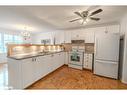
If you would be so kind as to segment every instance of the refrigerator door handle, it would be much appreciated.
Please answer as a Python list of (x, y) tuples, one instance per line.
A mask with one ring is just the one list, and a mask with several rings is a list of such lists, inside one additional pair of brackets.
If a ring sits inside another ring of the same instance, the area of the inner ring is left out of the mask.
[(117, 66), (118, 62), (119, 61), (113, 61), (101, 60), (94, 60), (97, 62), (101, 63), (105, 63), (110, 64), (110, 63), (115, 65), (116, 64)]

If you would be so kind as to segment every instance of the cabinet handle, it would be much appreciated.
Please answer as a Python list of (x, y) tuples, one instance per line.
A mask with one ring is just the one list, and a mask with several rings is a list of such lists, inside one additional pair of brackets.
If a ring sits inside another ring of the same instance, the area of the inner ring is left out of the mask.
[(35, 60), (36, 62), (36, 57)]

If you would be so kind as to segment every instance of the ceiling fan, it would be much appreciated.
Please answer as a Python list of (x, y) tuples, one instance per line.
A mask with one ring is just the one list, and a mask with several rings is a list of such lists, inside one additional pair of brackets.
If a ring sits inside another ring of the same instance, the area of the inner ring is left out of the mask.
[(83, 20), (82, 23), (83, 24), (89, 21), (90, 20), (99, 21), (101, 19), (99, 18), (92, 17), (95, 15), (103, 11), (102, 9), (99, 9), (95, 11), (91, 13), (90, 14), (89, 10), (84, 11), (80, 12), (73, 12), (81, 18), (79, 18), (75, 19), (68, 22), (75, 22), (73, 21)]

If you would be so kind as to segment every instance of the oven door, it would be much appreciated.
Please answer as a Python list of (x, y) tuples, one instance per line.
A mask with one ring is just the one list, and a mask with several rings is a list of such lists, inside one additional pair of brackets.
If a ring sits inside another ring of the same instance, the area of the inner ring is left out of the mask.
[(71, 61), (74, 62), (80, 62), (80, 56), (78, 55), (74, 56), (76, 55), (71, 55), (70, 58), (71, 56)]
[(69, 59), (69, 63), (72, 64), (78, 65), (82, 65), (82, 55), (77, 53), (78, 54), (72, 53), (70, 53)]

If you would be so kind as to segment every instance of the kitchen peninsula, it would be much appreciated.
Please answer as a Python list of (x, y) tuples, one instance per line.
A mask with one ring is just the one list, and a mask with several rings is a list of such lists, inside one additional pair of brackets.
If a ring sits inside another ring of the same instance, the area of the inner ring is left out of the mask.
[(63, 65), (64, 65), (64, 56), (63, 47), (60, 45), (51, 45), (47, 46), (35, 45), (9, 45), (8, 48), (9, 49), (8, 56), (8, 62), (9, 80), (9, 87), (11, 87), (13, 89), (23, 89), (29, 86), (35, 82), (48, 74), (52, 72)]

